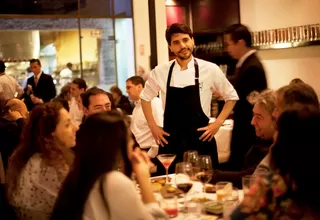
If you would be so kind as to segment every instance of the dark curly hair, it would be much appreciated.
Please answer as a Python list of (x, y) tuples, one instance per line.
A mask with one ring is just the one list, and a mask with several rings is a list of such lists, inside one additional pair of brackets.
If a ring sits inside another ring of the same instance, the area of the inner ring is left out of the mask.
[(10, 197), (17, 187), (21, 172), (29, 160), (34, 154), (39, 153), (43, 159), (45, 165), (54, 167), (59, 175), (63, 176), (63, 172), (59, 172), (67, 165), (71, 165), (73, 161), (73, 152), (69, 149), (58, 145), (52, 135), (60, 119), (60, 111), (64, 107), (58, 102), (50, 102), (36, 107), (31, 111), (29, 119), (23, 131), (20, 144), (9, 160), (7, 179), (8, 185), (8, 196)]

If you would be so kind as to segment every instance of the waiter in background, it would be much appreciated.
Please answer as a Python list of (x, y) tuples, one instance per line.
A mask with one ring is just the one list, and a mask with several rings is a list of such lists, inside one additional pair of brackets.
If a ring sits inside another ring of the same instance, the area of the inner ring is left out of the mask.
[(239, 95), (239, 99), (234, 109), (234, 127), (232, 132), (231, 149), (231, 153), (228, 165), (228, 170), (235, 170), (233, 171), (241, 170), (244, 166), (245, 156), (249, 149), (252, 145), (256, 138), (254, 128), (251, 124), (251, 120), (253, 116), (252, 110), (253, 106), (248, 102), (247, 97), (251, 92), (255, 91), (259, 92), (267, 88), (267, 82), (264, 69), (256, 54), (256, 50), (252, 49), (252, 43), (251, 34), (247, 27), (241, 24), (234, 24), (226, 29), (225, 34), (225, 45), (230, 56), (238, 60), (235, 73), (230, 80)]
[[(189, 150), (197, 150), (200, 154), (211, 155), (213, 166), (215, 168), (219, 165), (218, 158), (217, 148), (214, 136), (224, 121), (229, 115), (238, 99), (236, 91), (226, 78), (218, 66), (212, 63), (199, 59), (194, 58), (192, 54), (194, 47), (194, 43), (193, 34), (189, 27), (182, 24), (174, 23), (166, 31), (166, 39), (170, 49), (175, 54), (176, 59), (164, 64), (159, 65), (151, 71), (149, 78), (140, 96), (141, 100), (142, 108), (153, 136), (162, 147), (159, 148), (159, 154), (166, 153), (171, 153), (177, 155), (175, 162), (183, 161), (183, 152)], [(209, 124), (210, 113), (212, 94), (212, 90), (219, 92), (226, 102), (221, 113), (215, 122)], [(157, 125), (153, 117), (151, 105), (151, 100), (160, 93), (164, 109), (164, 127), (162, 128)], [(171, 165), (171, 173), (175, 166)], [(162, 168), (161, 164), (158, 168)]]

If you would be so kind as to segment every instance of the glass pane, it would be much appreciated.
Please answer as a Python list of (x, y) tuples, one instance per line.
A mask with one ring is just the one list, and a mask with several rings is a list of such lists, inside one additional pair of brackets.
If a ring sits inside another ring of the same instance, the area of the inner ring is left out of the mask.
[(115, 16), (121, 16), (132, 17), (132, 0), (114, 0), (114, 6)]
[(113, 24), (112, 19), (81, 19), (81, 22), (89, 21), (93, 23), (100, 23), (102, 24), (100, 28), (91, 28), (88, 26), (82, 29), (82, 51), (83, 71), (83, 75), (89, 87), (94, 86), (98, 86), (103, 89), (108, 90), (112, 85), (116, 83), (115, 56), (115, 46)]
[[(39, 58), (42, 63), (42, 68), (45, 73), (52, 75), (56, 84), (58, 95), (61, 87), (75, 78), (81, 76), (80, 67), (80, 55), (78, 26), (77, 19), (0, 19), (0, 58), (7, 61), (6, 65), (11, 67), (7, 69), (8, 74), (12, 75), (22, 83), (27, 77), (26, 69), (29, 65), (28, 59)], [(97, 85), (103, 87), (116, 83), (114, 35), (112, 19), (81, 19), (82, 45), (83, 71), (84, 78), (87, 82), (89, 87)], [(69, 62), (73, 64), (71, 70), (72, 74), (61, 74), (62, 70), (66, 69)]]
[[(0, 10), (0, 14), (38, 14), (36, 15), (45, 14), (77, 14), (78, 4), (78, 0), (2, 0)], [(102, 16), (100, 17), (111, 16), (112, 14), (112, 0), (80, 0), (80, 6), (81, 10), (80, 11), (81, 15)]]
[(116, 43), (116, 54), (117, 72), (118, 86), (124, 94), (126, 90), (126, 80), (135, 74), (134, 40), (133, 39), (133, 24), (131, 18), (120, 18), (115, 20)]

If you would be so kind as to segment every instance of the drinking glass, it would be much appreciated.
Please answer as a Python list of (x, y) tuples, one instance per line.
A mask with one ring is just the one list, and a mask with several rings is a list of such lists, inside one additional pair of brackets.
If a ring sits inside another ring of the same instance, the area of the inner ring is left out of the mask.
[(242, 188), (245, 195), (249, 190), (251, 186), (255, 181), (257, 177), (258, 176), (250, 175), (245, 175), (247, 176), (243, 176), (242, 179)]
[(178, 214), (178, 204), (177, 197), (175, 196), (167, 196), (169, 197), (164, 197), (162, 201), (161, 202), (161, 207), (166, 213), (168, 217), (172, 218), (177, 216)]
[(194, 150), (192, 150), (184, 152), (183, 158), (183, 162), (187, 162), (192, 164), (193, 169), (193, 173), (192, 180), (195, 180), (195, 177), (194, 176), (197, 172), (198, 154), (198, 152)]
[(186, 212), (187, 206), (187, 198), (186, 200), (187, 194), (192, 187), (193, 185), (191, 178), (193, 173), (192, 168), (192, 164), (187, 162), (181, 162), (176, 164), (175, 173), (175, 181), (177, 188), (184, 192), (184, 209)]
[(217, 182), (216, 185), (216, 192), (217, 200), (220, 201), (224, 201), (222, 200), (226, 197), (232, 196), (232, 194), (233, 186), (231, 182), (221, 181), (222, 182)]
[(158, 159), (162, 164), (166, 170), (166, 184), (170, 183), (169, 182), (168, 175), (168, 170), (171, 164), (174, 160), (176, 157), (176, 155), (174, 154), (161, 154), (157, 156)]
[(211, 157), (207, 155), (201, 155), (198, 157), (198, 161), (197, 165), (198, 171), (195, 176), (197, 180), (201, 182), (203, 185), (203, 193), (205, 193), (205, 184), (209, 182), (211, 180), (213, 172)]

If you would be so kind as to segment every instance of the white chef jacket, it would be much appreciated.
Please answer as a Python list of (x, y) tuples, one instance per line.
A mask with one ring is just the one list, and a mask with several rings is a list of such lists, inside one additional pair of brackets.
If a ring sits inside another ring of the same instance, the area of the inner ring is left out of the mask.
[[(199, 66), (199, 80), (200, 98), (201, 104), (203, 111), (209, 119), (210, 115), (212, 95), (213, 91), (215, 91), (219, 93), (225, 101), (234, 100), (238, 100), (239, 98), (236, 91), (227, 79), (221, 70), (216, 64), (196, 58)], [(175, 60), (173, 60), (167, 63), (159, 65), (151, 71), (149, 78), (145, 85), (144, 89), (140, 95), (141, 99), (146, 101), (150, 101), (157, 96), (160, 90), (160, 95), (163, 104), (163, 108), (165, 108), (166, 96), (166, 88), (168, 75), (170, 67)], [(192, 58), (188, 65), (186, 70), (181, 71), (180, 65), (176, 61), (173, 71), (170, 86), (182, 88), (188, 86), (195, 85), (195, 76), (194, 59)]]

